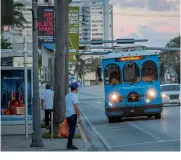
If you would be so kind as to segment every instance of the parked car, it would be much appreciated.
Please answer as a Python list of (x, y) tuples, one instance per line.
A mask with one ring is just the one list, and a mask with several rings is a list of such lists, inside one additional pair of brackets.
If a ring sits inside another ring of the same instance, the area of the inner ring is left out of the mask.
[(161, 91), (162, 101), (163, 104), (179, 104), (180, 106), (180, 84), (163, 84), (159, 87), (161, 87)]

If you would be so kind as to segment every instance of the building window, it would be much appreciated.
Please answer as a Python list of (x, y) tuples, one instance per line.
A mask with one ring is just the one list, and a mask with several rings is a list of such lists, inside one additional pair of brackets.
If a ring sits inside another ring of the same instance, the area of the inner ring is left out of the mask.
[(100, 20), (92, 20), (93, 23), (97, 23), (98, 22), (102, 23), (104, 21)]
[(104, 34), (102, 33), (93, 33), (92, 36), (102, 36)]

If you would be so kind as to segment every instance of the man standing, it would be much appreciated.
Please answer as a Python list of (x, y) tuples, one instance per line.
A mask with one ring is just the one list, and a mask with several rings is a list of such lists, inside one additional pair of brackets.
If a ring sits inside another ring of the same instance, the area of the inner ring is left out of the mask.
[(80, 111), (78, 105), (78, 98), (76, 94), (77, 94), (79, 85), (75, 82), (70, 85), (71, 91), (71, 92), (67, 94), (65, 98), (66, 106), (66, 117), (68, 122), (69, 128), (69, 134), (68, 138), (67, 149), (78, 149), (77, 147), (73, 145), (72, 141), (74, 136), (77, 122), (77, 117), (81, 116), (80, 115)]
[(50, 129), (49, 122), (51, 118), (51, 112), (53, 108), (53, 101), (54, 95), (54, 91), (51, 90), (50, 84), (46, 84), (46, 89), (43, 94), (41, 100), (42, 98), (42, 109), (46, 110), (45, 111), (45, 123), (46, 129)]

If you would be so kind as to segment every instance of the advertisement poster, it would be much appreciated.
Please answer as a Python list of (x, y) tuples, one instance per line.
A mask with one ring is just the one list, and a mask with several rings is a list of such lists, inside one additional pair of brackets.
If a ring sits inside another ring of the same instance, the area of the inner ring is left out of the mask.
[(71, 53), (78, 54), (79, 52), (79, 7), (69, 7), (69, 53)]
[[(25, 97), (24, 90), (24, 86), (25, 88), (24, 81), (24, 70), (1, 70), (1, 116), (4, 117), (13, 117), (13, 116), (18, 118), (23, 116), (24, 118), (24, 95)], [(28, 70), (28, 115), (32, 115), (31, 106), (32, 97), (31, 80), (31, 70)]]
[(38, 45), (40, 50), (42, 45), (42, 44), (47, 43), (45, 44), (50, 43), (55, 43), (53, 42), (54, 32), (54, 8), (50, 6), (39, 6), (38, 9), (38, 17), (37, 21), (38, 31)]

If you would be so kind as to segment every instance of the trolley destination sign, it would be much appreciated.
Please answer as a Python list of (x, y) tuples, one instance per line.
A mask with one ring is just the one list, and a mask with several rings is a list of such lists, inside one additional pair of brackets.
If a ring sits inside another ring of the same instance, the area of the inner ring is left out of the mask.
[(116, 61), (127, 61), (138, 60), (142, 60), (146, 57), (142, 56), (131, 56), (129, 57), (124, 57), (116, 58)]

